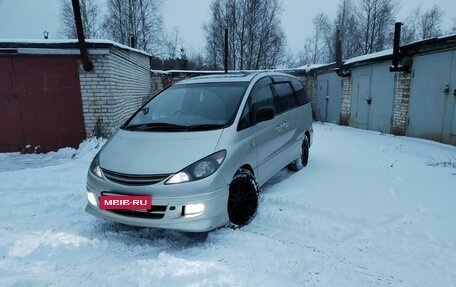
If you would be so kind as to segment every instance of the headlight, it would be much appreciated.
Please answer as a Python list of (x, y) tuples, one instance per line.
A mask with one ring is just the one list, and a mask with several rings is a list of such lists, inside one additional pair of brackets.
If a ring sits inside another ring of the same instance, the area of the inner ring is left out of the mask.
[(102, 178), (102, 171), (99, 165), (99, 155), (97, 154), (94, 158), (91, 164), (89, 169), (92, 173), (98, 177)]
[(208, 177), (212, 174), (217, 170), (224, 160), (226, 156), (226, 150), (222, 150), (200, 160), (185, 168), (171, 177), (171, 178), (166, 181), (165, 184), (173, 184), (194, 181)]

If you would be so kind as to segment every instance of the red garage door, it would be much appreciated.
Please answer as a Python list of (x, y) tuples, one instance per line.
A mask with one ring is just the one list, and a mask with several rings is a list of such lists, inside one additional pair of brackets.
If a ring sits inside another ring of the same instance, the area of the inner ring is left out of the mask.
[(18, 146), (23, 146), (24, 142), (21, 125), (21, 121), (18, 100), (13, 89), (13, 71), (10, 58), (4, 57), (0, 57), (0, 151), (16, 151)]
[(76, 58), (69, 56), (1, 56), (0, 61), (0, 151), (14, 151), (43, 152), (68, 146), (75, 147), (85, 138), (81, 96), (78, 75), (78, 67)]

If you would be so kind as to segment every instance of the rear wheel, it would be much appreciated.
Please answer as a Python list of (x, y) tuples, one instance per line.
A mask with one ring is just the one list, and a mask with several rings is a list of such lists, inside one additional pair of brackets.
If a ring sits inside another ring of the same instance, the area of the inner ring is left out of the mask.
[(295, 170), (293, 171), (298, 171), (307, 165), (309, 156), (309, 141), (306, 135), (304, 137), (301, 149), (301, 155), (299, 159), (297, 159), (290, 164), (290, 169)]
[(238, 227), (248, 224), (253, 218), (257, 212), (259, 197), (259, 190), (254, 175), (249, 171), (245, 169), (240, 169), (233, 178), (232, 182), (230, 184), (229, 188), (228, 209), (228, 213), (231, 224)]

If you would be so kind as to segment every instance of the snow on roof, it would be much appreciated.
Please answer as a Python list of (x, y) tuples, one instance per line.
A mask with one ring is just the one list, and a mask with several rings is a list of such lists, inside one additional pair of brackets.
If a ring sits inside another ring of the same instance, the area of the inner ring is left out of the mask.
[[(335, 63), (321, 64), (308, 64), (300, 67), (292, 68), (283, 68), (271, 69), (249, 70), (229, 70), (228, 73), (244, 73), (267, 72), (278, 72), (287, 73), (297, 71), (303, 71), (308, 72), (314, 69), (327, 66), (334, 64)], [(222, 70), (165, 70), (151, 69), (151, 72), (155, 74), (171, 74), (175, 73), (190, 74), (220, 74), (225, 72)]]
[(446, 35), (438, 37), (437, 38), (437, 39), (446, 40), (444, 39), (456, 37), (456, 33), (452, 34)]
[(111, 40), (99, 39), (88, 39), (87, 42), (97, 44), (110, 44), (119, 48), (132, 51), (143, 54), (147, 56), (152, 57), (152, 55), (142, 50), (130, 47), (119, 43)]
[[(370, 54), (359, 56), (349, 59), (344, 62), (344, 65), (374, 59), (387, 56), (392, 55), (393, 51), (392, 49), (388, 49), (386, 50)], [(306, 72), (309, 72), (316, 69), (323, 67), (328, 66), (335, 64), (335, 62), (330, 62), (332, 63), (320, 64), (308, 64), (296, 68), (290, 69), (288, 69), (292, 71), (303, 70)]]
[[(175, 73), (190, 74), (225, 74), (224, 70), (163, 70), (151, 69), (151, 72), (155, 74), (171, 74)], [(303, 70), (298, 68), (297, 68), (294, 68), (290, 69), (273, 69), (251, 70), (229, 70), (228, 73), (247, 73), (266, 72), (284, 72), (298, 70)]]
[(349, 59), (344, 62), (345, 65), (354, 63), (359, 62), (370, 60), (382, 57), (388, 56), (393, 54), (393, 49), (388, 49), (386, 50), (385, 50), (369, 54), (365, 55), (363, 55)]
[(330, 63), (326, 63), (328, 64), (306, 64), (306, 65), (295, 68), (289, 69), (290, 70), (305, 70), (305, 72), (308, 72), (314, 69), (316, 69), (325, 66), (330, 65)]
[[(45, 45), (60, 44), (77, 44), (79, 40), (75, 39), (0, 39), (0, 43), (7, 43), (30, 44)], [(95, 44), (103, 44), (112, 45), (119, 48), (132, 51), (143, 54), (150, 57), (152, 55), (142, 50), (133, 48), (119, 43), (111, 40), (101, 39), (85, 39), (86, 43)]]
[[(353, 63), (366, 61), (389, 56), (393, 56), (393, 49), (387, 49), (385, 50), (365, 55), (354, 57), (347, 60), (343, 63), (344, 65), (353, 64)], [(417, 46), (415, 45), (425, 44), (429, 42), (436, 41), (444, 41), (449, 39), (456, 38), (456, 34), (452, 34), (428, 39), (416, 41), (411, 43), (406, 44), (402, 47)], [(331, 62), (327, 64), (309, 64), (299, 67), (290, 70), (305, 70), (306, 72), (332, 64)]]
[(406, 47), (412, 46), (416, 46), (420, 44), (423, 44), (435, 41), (444, 41), (448, 39), (455, 38), (456, 38), (456, 34), (449, 34), (451, 35), (447, 35), (431, 38), (426, 39), (422, 40), (419, 40), (402, 45)]
[[(151, 72), (155, 74), (169, 74), (178, 73), (193, 74), (191, 73), (198, 74), (215, 74), (224, 73), (224, 71), (220, 70), (163, 70), (151, 69)], [(229, 71), (230, 73), (234, 71)]]

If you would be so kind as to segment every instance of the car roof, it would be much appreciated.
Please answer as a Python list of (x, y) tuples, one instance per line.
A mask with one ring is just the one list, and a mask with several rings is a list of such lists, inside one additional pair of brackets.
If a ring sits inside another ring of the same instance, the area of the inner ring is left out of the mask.
[(285, 76), (292, 77), (291, 75), (283, 73), (278, 72), (260, 71), (255, 71), (251, 72), (247, 71), (240, 72), (232, 72), (200, 76), (185, 79), (175, 84), (176, 85), (185, 84), (189, 84), (219, 82), (251, 82), (256, 77), (260, 78), (266, 76)]

